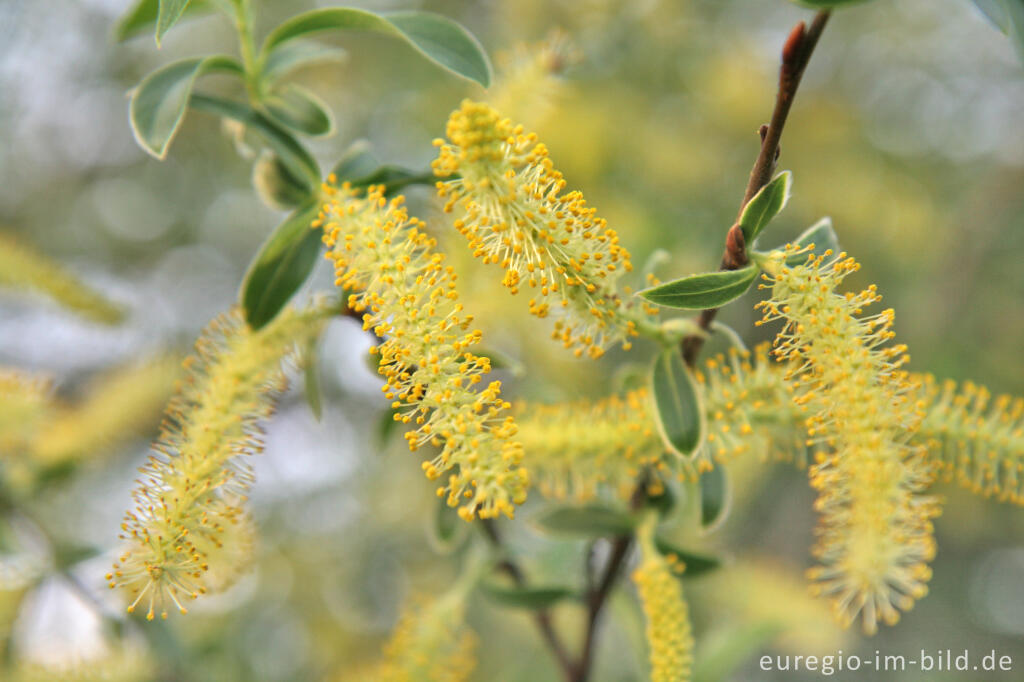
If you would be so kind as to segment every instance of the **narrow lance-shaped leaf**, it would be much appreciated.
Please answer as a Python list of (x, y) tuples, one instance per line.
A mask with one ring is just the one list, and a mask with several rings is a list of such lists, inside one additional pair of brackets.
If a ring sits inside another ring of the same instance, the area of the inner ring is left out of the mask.
[[(117, 41), (122, 41), (145, 32), (153, 30), (157, 23), (160, 0), (140, 0), (120, 17), (114, 31), (114, 36)], [(179, 19), (213, 11), (210, 3), (204, 0), (193, 0), (187, 4)]]
[(706, 431), (705, 415), (698, 387), (690, 371), (683, 362), (680, 352), (675, 346), (666, 349), (655, 358), (651, 375), (651, 384), (657, 424), (666, 446), (683, 457), (690, 458), (703, 443)]
[(638, 524), (638, 519), (633, 515), (625, 511), (597, 504), (591, 504), (583, 506), (558, 506), (547, 509), (534, 519), (539, 527), (552, 533), (586, 537), (604, 537), (630, 534)]
[(696, 274), (659, 285), (639, 292), (640, 296), (653, 303), (670, 308), (697, 310), (722, 306), (744, 294), (756, 278), (759, 269), (754, 265), (749, 265), (740, 269)]
[(319, 202), (312, 198), (307, 204), (297, 210), (278, 226), (263, 245), (250, 267), (242, 283), (241, 300), (246, 320), (253, 329), (259, 329), (271, 321), (306, 280), (314, 265), (320, 248), (321, 232), (310, 228), (320, 209)]
[(166, 33), (180, 18), (192, 0), (159, 0), (158, 14), (156, 31), (155, 35), (157, 44), (161, 43), (162, 38)]
[(290, 84), (270, 94), (263, 102), (263, 107), (269, 116), (282, 125), (298, 132), (312, 136), (326, 136), (334, 131), (334, 120), (327, 106), (308, 90), (296, 85)]
[(484, 581), (480, 586), (481, 592), (489, 598), (502, 606), (537, 610), (546, 609), (566, 599), (574, 598), (576, 594), (573, 590), (563, 587), (534, 587), (500, 586)]
[(130, 103), (130, 121), (135, 138), (143, 149), (158, 159), (164, 159), (170, 144), (181, 125), (197, 78), (203, 74), (213, 71), (222, 71), (239, 75), (243, 74), (243, 68), (234, 58), (227, 56), (213, 56), (204, 58), (190, 58), (171, 63), (147, 75), (134, 90)]
[(491, 65), (482, 47), (473, 35), (457, 23), (440, 15), (424, 12), (402, 12), (380, 15), (364, 10), (352, 8), (325, 8), (300, 14), (286, 21), (269, 34), (262, 48), (263, 58), (279, 45), (291, 40), (314, 33), (331, 30), (350, 30), (375, 32), (400, 38), (430, 60), (457, 75), (488, 87), (492, 76)]
[(718, 527), (726, 518), (731, 504), (731, 488), (725, 468), (719, 464), (711, 470), (703, 474), (699, 481), (701, 497), (701, 521), (706, 531), (711, 531)]
[(317, 421), (321, 421), (323, 409), (322, 390), (320, 379), (318, 346), (320, 337), (312, 337), (304, 351), (303, 358), (304, 394), (311, 411)]
[(744, 208), (739, 222), (747, 245), (752, 245), (754, 241), (767, 224), (784, 208), (789, 199), (791, 192), (791, 181), (792, 175), (788, 170), (777, 175), (754, 195)]

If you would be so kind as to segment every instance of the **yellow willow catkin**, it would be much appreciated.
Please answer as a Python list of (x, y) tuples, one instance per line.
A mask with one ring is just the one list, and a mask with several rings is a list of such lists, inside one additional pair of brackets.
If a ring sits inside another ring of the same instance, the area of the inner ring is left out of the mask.
[(696, 374), (707, 415), (708, 436), (693, 464), (667, 455), (654, 421), (651, 397), (645, 388), (602, 399), (553, 405), (518, 404), (519, 441), (523, 444), (524, 462), (544, 497), (581, 501), (594, 498), (604, 486), (620, 496), (628, 496), (642, 467), (651, 467), (664, 473), (669, 469), (681, 469), (681, 477), (693, 479), (713, 467), (713, 461), (725, 461), (750, 451), (765, 459), (805, 460), (806, 447), (802, 428), (805, 415), (792, 401), (792, 390), (777, 366), (767, 358), (767, 345), (758, 346), (752, 353), (736, 350), (708, 359)]
[(531, 45), (520, 44), (507, 53), (499, 54), (497, 60), (499, 68), (497, 83), (491, 92), (489, 100), (493, 107), (513, 119), (535, 127), (541, 124), (555, 108), (556, 101), (566, 85), (562, 73), (579, 60), (579, 55), (565, 31), (555, 29), (543, 42)]
[(646, 638), (649, 648), (650, 682), (685, 682), (691, 679), (694, 646), (687, 606), (680, 581), (677, 575), (684, 567), (677, 562), (671, 563), (657, 551), (653, 538), (653, 524), (645, 524), (640, 530), (638, 539), (641, 552), (641, 562), (631, 576), (638, 590), (646, 621)]
[(284, 388), (286, 377), (281, 363), (309, 342), (320, 330), (325, 314), (319, 307), (304, 311), (286, 310), (260, 331), (251, 331), (237, 311), (217, 317), (196, 341), (195, 353), (185, 361), (186, 376), (166, 410), (161, 434), (134, 493), (134, 508), (126, 513), (121, 536), (129, 544), (108, 576), (111, 587), (122, 586), (131, 592), (130, 612), (142, 604), (150, 620), (158, 613), (164, 618), (171, 605), (185, 613), (184, 601), (221, 586), (249, 545), (248, 519), (242, 508), (253, 476), (245, 457), (262, 449), (261, 422), (272, 414), (276, 395)]
[(824, 446), (810, 471), (811, 484), (820, 494), (814, 506), (821, 516), (815, 553), (821, 564), (809, 571), (816, 592), (830, 597), (840, 622), (847, 625), (859, 617), (865, 632), (873, 635), (879, 621), (891, 625), (925, 593), (931, 573), (928, 563), (935, 555), (932, 518), (940, 512), (936, 500), (921, 493), (931, 483), (931, 472), (922, 449), (907, 442), (921, 418), (912, 384), (900, 367), (907, 359), (905, 345), (884, 345), (892, 339), (893, 310), (863, 317), (864, 307), (881, 300), (874, 285), (858, 293), (839, 294), (835, 291), (846, 275), (860, 268), (845, 252), (833, 257), (830, 250), (822, 256), (807, 255), (806, 262), (789, 268), (779, 259), (764, 277), (770, 284), (771, 298), (759, 304), (765, 315), (761, 323), (777, 319), (786, 321), (775, 340), (777, 358), (790, 364), (792, 380), (801, 385), (797, 402), (809, 405), (808, 432), (810, 440)]
[(440, 155), (431, 165), (439, 178), (458, 177), (437, 183), (439, 196), (446, 199), (445, 211), (453, 211), (458, 203), (464, 212), (453, 224), (467, 239), (474, 255), (505, 269), (504, 285), (516, 294), (523, 285), (530, 289), (529, 311), (541, 318), (560, 310), (552, 335), (577, 354), (599, 357), (607, 344), (620, 340), (627, 349), (638, 327), (653, 311), (644, 305), (642, 313), (619, 294), (618, 280), (632, 268), (629, 253), (619, 244), (619, 237), (577, 191), (563, 193), (566, 183), (549, 158), (546, 146), (488, 105), (467, 100), (449, 117), (446, 130), (448, 141), (435, 140)]
[(364, 327), (384, 339), (374, 351), (379, 354), (379, 372), (387, 380), (382, 390), (396, 411), (395, 420), (416, 426), (405, 436), (412, 451), (431, 444), (441, 450), (422, 466), (429, 480), (448, 477), (437, 491), (466, 520), (514, 514), (514, 506), (525, 501), (529, 475), (521, 465), (521, 446), (513, 439), (517, 429), (513, 417), (501, 414), (511, 406), (500, 397), (500, 381), (476, 390), (490, 369), (490, 361), (469, 351), (483, 336), (458, 301), (455, 272), (435, 250), (435, 241), (423, 231), (424, 223), (408, 215), (401, 197), (385, 200), (382, 187), (370, 187), (362, 197), (346, 185), (339, 189), (325, 185), (327, 200), (314, 226), (323, 226), (328, 258), (334, 262), (338, 285), (351, 292), (348, 301), (350, 309), (363, 315)]
[(955, 482), (975, 493), (1024, 506), (1024, 398), (1001, 395), (994, 398), (985, 387), (967, 381), (959, 386), (953, 381), (938, 382), (930, 376), (921, 377), (921, 398), (927, 405), (927, 413), (914, 439), (928, 447), (930, 457), (940, 467), (947, 482)]
[(0, 366), (0, 459), (7, 457), (19, 457), (25, 455), (39, 427), (49, 416), (52, 411), (52, 388), (50, 379), (13, 368)]
[(91, 382), (83, 399), (73, 404), (58, 407), (40, 429), (31, 446), (31, 454), (36, 463), (49, 466), (115, 449), (122, 443), (150, 428), (154, 428), (180, 373), (180, 361), (168, 356), (161, 356), (142, 363), (116, 369), (106, 373)]
[(46, 295), (60, 305), (88, 319), (105, 324), (114, 324), (123, 320), (124, 312), (100, 294), (77, 279), (60, 265), (9, 236), (0, 233), (0, 288), (22, 289)]
[(443, 598), (410, 609), (403, 615), (383, 650), (383, 660), (371, 666), (344, 674), (339, 678), (343, 682), (467, 682), (476, 666), (475, 651), (478, 638), (465, 626), (461, 601), (457, 603), (449, 599)]

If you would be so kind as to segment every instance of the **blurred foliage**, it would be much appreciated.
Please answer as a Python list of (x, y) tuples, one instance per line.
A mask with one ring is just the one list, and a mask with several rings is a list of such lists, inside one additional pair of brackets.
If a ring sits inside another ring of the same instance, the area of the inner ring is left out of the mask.
[[(93, 666), (122, 666), (119, 641), (144, 648), (159, 670), (153, 679), (210, 682), (317, 679), (374, 663), (411, 594), (443, 595), (455, 580), (453, 562), (430, 533), (438, 503), (399, 438), (380, 443), (376, 425), (390, 417), (363, 357), (370, 342), (351, 319), (332, 321), (319, 351), (324, 415), (316, 422), (297, 388), (284, 395), (256, 467), (252, 504), (261, 536), (254, 569), (226, 593), (198, 601), (188, 618), (141, 626), (101, 586), (117, 544), (114, 533), (171, 377), (167, 363), (136, 364), (171, 349), (183, 353), (210, 318), (231, 306), (249, 262), (284, 214), (263, 204), (252, 187), (249, 154), (258, 141), (202, 112), (187, 117), (164, 163), (142, 154), (131, 137), (124, 94), (156, 67), (197, 54), (235, 49), (231, 26), (205, 12), (185, 17), (154, 51), (151, 32), (115, 45), (113, 26), (128, 3), (112, 0), (11, 1), (0, 3), (0, 221), (23, 248), (42, 253), (125, 311), (121, 326), (104, 326), (17, 294), (0, 298), (0, 363), (33, 378), (34, 397), (0, 417), (24, 426), (21, 448), (42, 423), (63, 425), (43, 440), (59, 460), (88, 458), (95, 466), (30, 474), (25, 516), (5, 514), (0, 524), (0, 635), (7, 679), (88, 679)], [(835, 16), (808, 71), (783, 141), (783, 164), (795, 173), (794, 193), (771, 241), (793, 238), (823, 215), (830, 215), (844, 245), (865, 265), (852, 284), (876, 283), (897, 312), (897, 332), (913, 351), (912, 369), (987, 385), (996, 393), (1024, 394), (1024, 269), (1019, 266), (1024, 248), (1024, 75), (1013, 47), (968, 0), (908, 0), (857, 4)], [(757, 150), (757, 129), (770, 113), (778, 47), (805, 10), (790, 2), (729, 0), (434, 0), (416, 4), (469, 26), (524, 95), (506, 95), (547, 144), (557, 165), (618, 232), (639, 265), (658, 248), (672, 256), (655, 274), (666, 280), (715, 266)], [(799, 565), (770, 568), (760, 556), (805, 562), (814, 521), (806, 474), (747, 460), (730, 470), (733, 512), (713, 534), (699, 533), (700, 498), (681, 485), (666, 540), (727, 559), (725, 568), (685, 583), (694, 616), (698, 679), (813, 679), (758, 671), (755, 657), (765, 651), (914, 652), (923, 648), (996, 649), (1024, 662), (1024, 548), (1021, 510), (975, 499), (949, 486), (930, 596), (875, 641), (835, 631), (803, 592)], [(348, 52), (344, 61), (317, 61), (293, 76), (335, 112), (335, 133), (307, 141), (321, 168), (330, 168), (356, 140), (366, 139), (380, 162), (425, 170), (448, 114), (465, 97), (484, 98), (483, 90), (414, 58), (400, 41), (354, 33), (328, 39)], [(593, 399), (618, 391), (636, 362), (644, 372), (651, 349), (615, 350), (598, 362), (573, 360), (556, 345), (534, 342), (549, 333), (468, 252), (423, 189), (410, 188), (410, 201), (460, 272), (463, 297), (493, 347), (530, 369), (522, 376), (498, 369), (507, 395), (548, 402)], [(479, 634), (477, 680), (557, 680), (555, 663), (542, 648), (528, 615), (473, 595), (465, 606), (465, 619)], [(643, 622), (636, 605), (623, 594), (612, 600), (602, 640), (631, 645), (601, 647), (594, 679), (605, 682), (643, 675)], [(557, 542), (520, 523), (501, 527), (537, 585), (564, 585), (579, 574), (584, 541)], [(260, 37), (284, 19), (323, 2), (261, 2)], [(749, 344), (765, 338), (753, 330), (753, 292), (722, 314)], [(584, 614), (570, 599), (553, 608), (555, 623), (577, 629)], [(700, 657), (717, 646), (733, 666), (708, 678)], [(212, 74), (209, 91), (243, 99), (245, 84)], [(320, 263), (300, 295), (331, 284), (329, 268)], [(34, 262), (3, 241), (0, 256), (24, 269)], [(523, 50), (554, 31), (562, 37), (547, 54)], [(115, 401), (93, 402), (94, 390), (109, 381), (120, 387)], [(375, 12), (410, 7), (384, 0), (357, 3)], [(140, 434), (139, 438), (89, 438), (91, 429)], [(291, 198), (264, 176), (264, 192), (287, 204)], [(535, 499), (520, 514), (527, 519), (540, 508)], [(146, 679), (143, 667), (125, 679)]]

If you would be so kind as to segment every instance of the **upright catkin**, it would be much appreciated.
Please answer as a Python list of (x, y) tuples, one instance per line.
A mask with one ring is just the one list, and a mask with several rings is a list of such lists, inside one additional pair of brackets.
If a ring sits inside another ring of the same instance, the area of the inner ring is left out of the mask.
[(564, 192), (567, 183), (549, 158), (547, 147), (487, 104), (466, 100), (450, 116), (446, 129), (447, 140), (434, 140), (440, 154), (431, 166), (440, 179), (436, 186), (448, 212), (460, 205), (462, 213), (453, 224), (466, 238), (475, 256), (505, 269), (503, 284), (514, 294), (525, 286), (530, 292), (529, 311), (542, 319), (558, 311), (552, 335), (578, 356), (600, 357), (607, 345), (620, 340), (627, 349), (638, 330), (656, 310), (623, 295), (618, 283), (623, 275), (633, 269), (628, 251), (619, 242), (619, 237), (577, 191)]
[[(940, 512), (936, 499), (922, 494), (933, 478), (924, 448), (909, 442), (921, 419), (924, 405), (916, 400), (916, 387), (901, 367), (908, 359), (905, 345), (887, 345), (892, 338), (892, 309), (864, 317), (863, 309), (881, 298), (873, 284), (861, 292), (840, 294), (835, 291), (845, 277), (860, 268), (854, 259), (827, 250), (823, 256), (807, 255), (804, 263), (790, 267), (781, 258), (774, 261), (765, 275), (772, 297), (758, 305), (765, 313), (761, 323), (781, 318), (785, 324), (775, 339), (775, 355), (790, 366), (788, 378), (797, 385), (795, 402), (809, 406), (808, 441), (818, 447), (810, 474), (811, 485), (820, 493), (814, 506), (821, 516), (814, 553), (821, 564), (808, 572), (817, 592), (830, 597), (839, 620), (846, 625), (859, 617), (866, 634), (875, 633), (879, 621), (891, 625), (925, 593), (931, 573), (928, 563), (935, 555), (932, 518)], [(797, 249), (790, 247), (786, 253), (791, 259)]]
[(383, 186), (369, 187), (364, 196), (347, 185), (337, 188), (327, 184), (323, 190), (327, 199), (314, 227), (322, 226), (329, 259), (335, 264), (336, 284), (349, 292), (348, 305), (382, 341), (373, 351), (379, 356), (379, 373), (386, 378), (382, 389), (400, 422), (416, 426), (405, 435), (411, 451), (430, 445), (440, 449), (422, 468), (431, 481), (447, 477), (437, 491), (466, 520), (513, 515), (515, 506), (525, 500), (529, 477), (521, 463), (521, 446), (513, 439), (517, 431), (514, 419), (506, 412), (511, 405), (501, 398), (499, 380), (477, 389), (490, 369), (490, 361), (469, 351), (483, 338), (458, 300), (455, 271), (435, 249), (436, 243), (425, 231), (423, 222), (408, 215), (403, 198), (385, 199)]
[(243, 508), (253, 475), (245, 457), (262, 450), (262, 421), (272, 414), (276, 398), (287, 382), (282, 360), (293, 355), (318, 333), (326, 314), (320, 306), (303, 311), (287, 309), (259, 331), (251, 331), (237, 311), (217, 317), (197, 340), (194, 354), (184, 361), (186, 376), (166, 410), (160, 436), (133, 494), (135, 506), (126, 513), (121, 536), (129, 545), (107, 576), (111, 587), (124, 586), (132, 595), (129, 611), (144, 605), (147, 618), (165, 617), (171, 605), (186, 613), (185, 603), (205, 592), (224, 587), (246, 555), (251, 542), (250, 523)]

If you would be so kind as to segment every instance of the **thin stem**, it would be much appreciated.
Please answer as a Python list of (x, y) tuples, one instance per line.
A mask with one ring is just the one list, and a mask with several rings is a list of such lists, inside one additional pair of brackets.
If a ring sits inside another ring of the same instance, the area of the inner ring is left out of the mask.
[[(750, 200), (771, 178), (780, 152), (780, 142), (787, 118), (803, 74), (830, 16), (830, 11), (824, 10), (817, 13), (808, 29), (803, 22), (798, 23), (791, 32), (783, 48), (776, 101), (770, 122), (760, 130), (762, 140), (758, 156), (755, 162), (738, 213), (739, 217)], [(730, 270), (739, 268), (747, 264), (746, 245), (738, 222), (728, 231), (725, 250), (720, 265), (720, 270)], [(684, 339), (681, 345), (684, 359), (690, 367), (694, 364), (704, 344), (706, 336), (690, 335)], [(717, 307), (703, 310), (698, 321), (702, 329), (709, 331), (718, 311)]]
[[(575, 682), (574, 672), (575, 667), (567, 648), (554, 628), (550, 613), (546, 608), (534, 611), (534, 621), (545, 643), (556, 659), (567, 682)], [(497, 567), (507, 574), (518, 587), (525, 587), (528, 582), (524, 572), (513, 559), (505, 556)], [(503, 550), (504, 546), (496, 524), (493, 519), (481, 519), (479, 522), (489, 542), (496, 548)]]
[(253, 105), (259, 100), (261, 95), (259, 87), (259, 72), (261, 67), (256, 58), (256, 47), (252, 19), (251, 0), (235, 0), (235, 20), (239, 41), (240, 51), (245, 72), (245, 82), (248, 93)]

